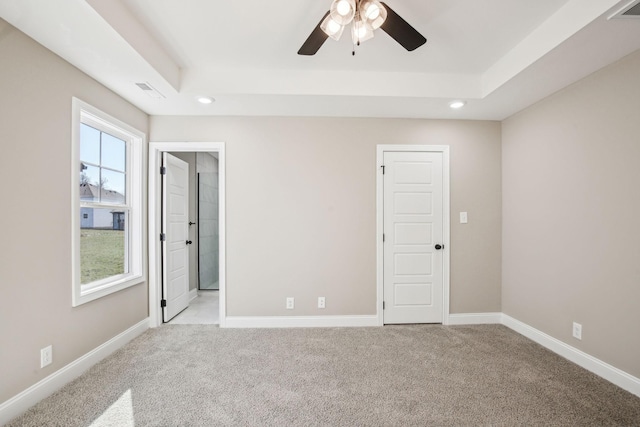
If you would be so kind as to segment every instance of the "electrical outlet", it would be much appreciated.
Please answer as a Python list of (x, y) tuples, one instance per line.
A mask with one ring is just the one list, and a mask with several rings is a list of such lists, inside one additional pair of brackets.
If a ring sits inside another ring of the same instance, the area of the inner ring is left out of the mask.
[(294, 309), (294, 297), (287, 297), (286, 300), (286, 309)]
[(52, 363), (52, 346), (50, 345), (40, 350), (42, 351), (41, 352), (41, 368), (43, 368), (47, 366)]
[(324, 309), (325, 307), (325, 297), (318, 297), (318, 308), (320, 309)]
[(582, 325), (578, 323), (574, 322), (573, 323), (573, 337), (579, 340), (581, 340), (582, 332)]

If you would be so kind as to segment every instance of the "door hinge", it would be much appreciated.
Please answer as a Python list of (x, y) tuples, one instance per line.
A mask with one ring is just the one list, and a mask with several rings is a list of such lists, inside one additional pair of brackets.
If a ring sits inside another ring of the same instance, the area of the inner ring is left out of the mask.
[(167, 303), (166, 305), (166, 301), (165, 299), (161, 299), (160, 305), (162, 308), (166, 307)]
[(385, 173), (385, 165), (381, 165), (382, 171), (383, 176)]
[(160, 168), (160, 174), (162, 175), (166, 175), (166, 167), (162, 166)]
[(383, 300), (382, 308), (384, 311), (385, 307), (385, 303)]
[(160, 236), (160, 241), (165, 241), (166, 239), (166, 235), (165, 233), (161, 233)]
[(385, 242), (385, 235), (383, 232), (383, 236), (382, 241)]

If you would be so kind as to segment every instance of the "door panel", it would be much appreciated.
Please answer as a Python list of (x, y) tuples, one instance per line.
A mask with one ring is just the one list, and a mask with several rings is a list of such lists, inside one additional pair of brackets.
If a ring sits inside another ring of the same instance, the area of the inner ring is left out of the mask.
[(166, 169), (166, 173), (163, 177), (163, 192), (162, 199), (163, 203), (162, 224), (166, 239), (163, 243), (163, 299), (167, 302), (163, 310), (163, 321), (167, 322), (187, 307), (189, 302), (189, 277), (188, 248), (187, 244), (188, 236), (188, 184), (189, 176), (188, 171), (189, 167), (187, 163), (167, 153), (163, 153), (163, 163)]
[(409, 214), (420, 215), (427, 215), (431, 214), (433, 210), (432, 201), (432, 195), (428, 193), (423, 192), (401, 193), (397, 192), (393, 194), (394, 204), (394, 209), (393, 213), (398, 215), (402, 214), (411, 215)]
[(427, 283), (416, 284), (397, 284), (394, 288), (394, 302), (396, 306), (421, 304), (422, 305), (430, 305), (432, 301), (432, 285)]
[(435, 243), (443, 244), (443, 154), (434, 152), (384, 152), (385, 175), (383, 175), (384, 185), (383, 195), (384, 213), (383, 224), (385, 237), (383, 257), (383, 282), (385, 307), (384, 314), (384, 323), (441, 323), (443, 314), (443, 257), (442, 250), (435, 250)]
[(425, 253), (395, 253), (395, 261), (393, 270), (394, 276), (405, 276), (428, 275), (432, 275), (432, 259), (431, 254)]
[(432, 228), (432, 224), (420, 223), (396, 223), (394, 236), (395, 238), (394, 243), (397, 245), (427, 245), (432, 243), (432, 236), (433, 232)]

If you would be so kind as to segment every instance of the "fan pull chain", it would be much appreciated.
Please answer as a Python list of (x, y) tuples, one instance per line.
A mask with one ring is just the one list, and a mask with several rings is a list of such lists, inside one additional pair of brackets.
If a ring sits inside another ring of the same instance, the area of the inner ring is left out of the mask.
[[(359, 39), (353, 44), (352, 55), (353, 56), (355, 56), (356, 46), (360, 45), (359, 37), (357, 35), (357, 24), (355, 18), (354, 20), (351, 24), (353, 27), (357, 38)], [(356, 1), (355, 6), (355, 14), (358, 15), (359, 11), (360, 1)]]

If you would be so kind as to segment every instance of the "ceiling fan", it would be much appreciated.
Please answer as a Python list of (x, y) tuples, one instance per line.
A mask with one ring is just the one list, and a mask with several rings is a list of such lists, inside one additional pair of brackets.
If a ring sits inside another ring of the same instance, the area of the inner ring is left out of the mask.
[(346, 27), (351, 25), (351, 34), (354, 46), (353, 56), (355, 53), (355, 46), (373, 37), (376, 29), (380, 28), (408, 51), (412, 51), (426, 43), (427, 39), (383, 2), (376, 0), (333, 0), (330, 9), (323, 17), (319, 23), (304, 43), (298, 52), (299, 55), (314, 55), (329, 37), (335, 40), (339, 40)]

